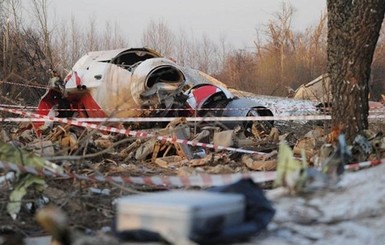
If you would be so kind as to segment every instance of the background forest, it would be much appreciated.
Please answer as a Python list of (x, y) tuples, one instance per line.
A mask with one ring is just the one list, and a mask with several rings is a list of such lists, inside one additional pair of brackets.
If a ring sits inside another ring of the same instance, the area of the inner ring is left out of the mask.
[[(18, 0), (0, 0), (0, 81), (3, 81), (0, 102), (5, 103), (18, 103), (22, 100), (32, 104), (37, 103), (44, 90), (16, 86), (11, 83), (18, 83), (38, 85), (44, 86), (47, 82), (50, 69), (54, 69), (64, 76), (78, 59), (88, 51), (105, 50), (119, 48), (141, 47), (145, 46), (159, 51), (162, 55), (175, 59), (180, 65), (192, 67), (203, 71), (213, 76), (235, 88), (265, 95), (287, 96), (290, 90), (310, 81), (326, 72), (327, 22), (327, 15), (322, 15), (317, 25), (310, 26), (301, 32), (293, 30), (291, 23), (296, 12), (293, 6), (283, 3), (280, 10), (272, 15), (261, 28), (255, 31), (254, 46), (243, 49), (237, 49), (233, 47), (223, 37), (215, 41), (204, 35), (198, 37), (183, 30), (176, 31), (169, 28), (165, 21), (151, 21), (143, 31), (140, 44), (132, 45), (123, 35), (118, 23), (105, 23), (104, 27), (97, 26), (96, 19), (91, 17), (86, 26), (81, 26), (73, 16), (64, 22), (58, 23), (51, 23), (49, 12), (49, 0), (32, 0), (27, 12)], [(371, 100), (378, 100), (384, 89), (385, 65), (385, 27), (383, 27), (375, 54), (370, 82)]]

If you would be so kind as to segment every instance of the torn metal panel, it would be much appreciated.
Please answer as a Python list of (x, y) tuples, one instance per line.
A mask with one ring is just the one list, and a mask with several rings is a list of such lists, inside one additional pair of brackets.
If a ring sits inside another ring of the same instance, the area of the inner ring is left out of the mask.
[(149, 140), (139, 146), (135, 153), (135, 159), (138, 160), (144, 160), (152, 153), (157, 140), (155, 139), (149, 139)]
[[(273, 116), (273, 113), (267, 108), (261, 105), (258, 101), (247, 98), (241, 98), (230, 101), (225, 108), (228, 109), (223, 111), (222, 116), (233, 117), (259, 116)], [(254, 125), (255, 128), (258, 123), (258, 127), (263, 129), (267, 133), (269, 133), (273, 124), (273, 121), (258, 121), (252, 122), (248, 121), (242, 122), (238, 121), (230, 122), (225, 122), (224, 125), (229, 128), (235, 128), (236, 126), (240, 126), (244, 129), (246, 134), (252, 134), (252, 129)]]
[(190, 87), (193, 87), (199, 84), (212, 84), (222, 88), (227, 88), (227, 85), (211, 76), (205, 73), (198, 70), (187, 67), (184, 67), (183, 70), (184, 73), (186, 78), (186, 85)]
[(216, 132), (214, 133), (214, 137), (213, 141), (215, 145), (220, 145), (225, 147), (229, 147), (234, 145), (234, 130), (224, 130), (226, 131)]
[(194, 86), (189, 90), (185, 94), (189, 97), (186, 101), (189, 107), (196, 111), (198, 115), (205, 115), (209, 113), (216, 113), (214, 112), (209, 112), (201, 109), (216, 108), (221, 107), (226, 104), (231, 100), (234, 99), (234, 95), (228, 90), (226, 88), (211, 84), (199, 84)]
[[(189, 160), (193, 158), (193, 151), (191, 150), (191, 146), (186, 144), (174, 143), (177, 153), (180, 156), (184, 159), (189, 159)], [(172, 136), (178, 139), (190, 139), (190, 130), (188, 126), (186, 125), (179, 125), (172, 130), (174, 131), (172, 135)]]
[[(173, 94), (184, 81), (184, 76), (180, 69), (177, 65), (169, 60), (162, 58), (154, 58), (132, 65), (130, 69), (110, 63), (104, 64), (104, 70), (99, 81), (93, 81), (94, 79), (86, 80), (87, 76), (80, 80), (90, 81), (79, 85), (87, 87), (92, 97), (99, 106), (108, 115), (113, 115), (116, 117), (126, 117), (139, 116), (141, 112), (133, 109), (140, 108), (144, 105), (157, 108), (160, 103), (168, 96), (172, 96)], [(65, 97), (71, 96), (75, 92), (66, 92)], [(76, 87), (71, 87), (70, 91), (76, 90)], [(93, 85), (90, 87), (87, 85)]]
[(181, 161), (184, 160), (179, 156), (168, 156), (166, 157), (156, 158), (154, 162), (161, 167), (165, 167), (165, 168), (173, 166), (177, 166), (181, 165)]
[[(332, 102), (331, 83), (329, 74), (323, 74), (306, 84), (302, 84), (300, 87), (295, 90), (294, 99), (303, 100), (313, 101), (318, 103), (318, 107), (325, 106), (331, 106)], [(369, 101), (369, 111), (380, 109), (385, 107), (381, 102)], [(370, 99), (370, 94), (369, 97)]]
[(325, 104), (331, 103), (332, 99), (331, 91), (330, 78), (328, 74), (323, 74), (318, 77), (312, 81), (306, 84), (301, 85), (295, 92), (294, 97), (296, 99), (307, 100), (316, 101)]

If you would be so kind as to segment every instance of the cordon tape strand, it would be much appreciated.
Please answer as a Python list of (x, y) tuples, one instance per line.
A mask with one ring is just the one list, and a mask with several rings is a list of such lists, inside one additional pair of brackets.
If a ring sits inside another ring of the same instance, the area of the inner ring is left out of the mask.
[[(187, 176), (144, 176), (140, 177), (122, 176), (106, 176), (98, 175), (94, 176), (90, 175), (87, 176), (74, 173), (66, 173), (54, 172), (44, 169), (38, 169), (30, 166), (26, 166), (0, 161), (0, 169), (2, 169), (6, 172), (13, 171), (20, 173), (28, 173), (39, 176), (54, 177), (82, 180), (93, 182), (108, 182), (118, 184), (125, 184), (151, 186), (174, 187), (189, 187), (193, 186), (206, 187), (230, 184), (244, 178), (250, 178), (257, 183), (262, 183), (274, 181), (276, 177), (276, 171), (267, 171), (253, 172), (217, 175), (203, 174)], [(355, 171), (384, 163), (385, 159), (377, 160), (351, 164), (345, 166), (345, 169), (349, 171)]]
[(33, 167), (14, 164), (2, 161), (0, 161), (0, 169), (5, 169), (5, 172), (14, 171), (21, 173), (29, 173), (34, 175), (52, 177), (57, 177), (82, 180), (94, 182), (110, 182), (120, 184), (130, 184), (150, 186), (177, 187), (182, 187), (197, 186), (204, 187), (224, 185), (232, 183), (243, 178), (251, 178), (255, 183), (262, 183), (272, 181), (276, 178), (276, 171), (254, 172), (219, 175), (202, 174), (190, 176), (146, 176), (142, 177), (120, 176), (104, 176), (100, 175), (92, 176), (81, 175), (74, 173), (64, 173), (54, 172), (44, 169), (37, 169)]
[[(75, 120), (64, 118), (51, 117), (20, 110), (0, 107), (0, 111), (3, 111), (29, 117), (26, 121), (46, 121), (57, 122), (93, 129), (114, 133), (117, 133), (142, 138), (155, 138), (161, 141), (168, 141), (166, 142), (185, 144), (207, 148), (211, 148), (217, 150), (224, 150), (242, 153), (262, 155), (265, 155), (266, 153), (243, 149), (205, 143), (172, 137), (161, 136), (147, 132), (124, 129), (84, 122), (81, 118)], [(243, 118), (235, 117), (229, 117), (185, 118), (188, 121), (204, 121), (214, 119), (213, 121), (230, 121), (253, 120), (273, 120), (277, 117), (261, 116), (256, 117), (247, 117)], [(285, 118), (288, 120), (294, 120), (294, 118), (304, 120), (310, 120), (309, 118), (315, 120), (320, 118), (331, 117), (326, 115), (313, 115), (309, 116), (282, 116), (279, 118)], [(169, 121), (177, 118), (138, 118), (128, 118), (128, 121), (133, 122), (141, 122), (145, 121), (149, 122), (158, 120), (163, 121)], [(122, 118), (116, 118), (117, 120), (111, 120), (111, 118), (99, 118), (101, 122), (122, 122)], [(27, 118), (1, 118), (0, 121), (25, 121)], [(95, 118), (87, 118), (95, 122)]]
[[(142, 112), (153, 111), (157, 112), (170, 111), (182, 111), (184, 112), (194, 110), (191, 108), (168, 108), (170, 109), (162, 108), (123, 108), (125, 109), (117, 108), (113, 109), (89, 108), (78, 108), (74, 109), (66, 108), (42, 108), (38, 110), (44, 112), (50, 111), (59, 112), (63, 111), (78, 112), (97, 112), (101, 111), (108, 112), (113, 112), (117, 113), (120, 112), (135, 111)], [(320, 110), (315, 106), (313, 108), (306, 106), (289, 105), (284, 108), (279, 108), (276, 110), (282, 113), (285, 112), (289, 113), (294, 112), (297, 114), (302, 113), (299, 115), (320, 115)], [(195, 109), (195, 111), (251, 111), (264, 111), (267, 109), (265, 108), (235, 107), (237, 108), (203, 108)], [(30, 112), (35, 112), (39, 108), (36, 106), (29, 106), (6, 104), (1, 104), (0, 102), (0, 107), (17, 109), (24, 110)], [(369, 111), (370, 114), (383, 113), (385, 112), (385, 106), (377, 106), (375, 107), (371, 107)], [(286, 120), (292, 120), (291, 118)]]
[[(13, 164), (0, 161), (0, 167), (6, 171), (14, 170), (13, 171), (29, 173), (42, 176), (46, 176), (72, 178), (82, 180), (101, 182), (111, 182), (123, 184), (134, 184), (156, 186), (174, 187), (193, 186), (212, 186), (229, 184), (246, 177), (251, 178), (258, 183), (273, 181), (277, 175), (275, 171), (254, 172), (233, 174), (225, 175), (210, 175), (204, 174), (192, 176), (150, 176), (146, 177), (114, 176), (88, 176), (71, 173), (63, 173), (53, 172), (43, 169), (39, 170), (32, 167)], [(144, 132), (134, 131), (104, 126), (60, 118), (49, 117), (13, 109), (1, 108), (0, 106), (0, 110), (21, 115), (69, 124), (84, 127), (96, 129), (138, 137), (153, 137), (163, 141), (167, 141), (210, 148), (227, 150), (255, 154), (266, 154), (259, 152), (220, 146), (185, 140), (178, 139), (170, 137), (158, 136)], [(377, 165), (385, 162), (385, 158), (381, 160), (377, 160), (351, 164), (345, 166), (345, 170), (355, 171), (360, 169)]]
[[(139, 111), (162, 111), (166, 109), (159, 109), (149, 108), (145, 109), (141, 108), (113, 109), (110, 109), (78, 109), (78, 111), (101, 111), (99, 110), (110, 112), (115, 112), (132, 110)], [(3, 83), (13, 85), (33, 88), (42, 89), (48, 89), (51, 87), (47, 86), (36, 84), (29, 84), (12, 82), (8, 81), (4, 81), (0, 80), (0, 83)], [(221, 111), (230, 110), (248, 110), (251, 108), (202, 108), (198, 111), (214, 111), (223, 110)], [(305, 113), (309, 108), (308, 107), (294, 106), (285, 107), (285, 111), (289, 112), (290, 111), (299, 111), (303, 109)], [(384, 106), (374, 106), (376, 107), (370, 108), (370, 112), (384, 112)], [(189, 109), (175, 108), (172, 109), (167, 109), (169, 111), (185, 111)], [(72, 111), (72, 109), (57, 109), (54, 111)], [(37, 109), (37, 107), (28, 106), (30, 107), (22, 107), (25, 109), (29, 108), (30, 109)], [(254, 111), (261, 110), (266, 110), (263, 108), (253, 108)], [(0, 104), (0, 106), (7, 107), (11, 105), (9, 105)], [(42, 111), (47, 110), (52, 110), (50, 109), (42, 109)], [(383, 117), (378, 117), (378, 116), (374, 118), (385, 118)], [(317, 120), (323, 120), (321, 119), (314, 119)], [(290, 118), (286, 120), (291, 120)]]
[[(236, 117), (183, 117), (183, 119), (189, 122), (211, 122), (215, 121), (219, 122), (234, 121), (270, 121), (274, 120), (276, 121), (283, 120), (281, 121), (298, 120), (329, 120), (332, 118), (328, 115), (301, 115), (299, 116), (258, 116)], [(76, 122), (102, 122), (106, 123), (119, 122), (168, 122), (182, 118), (180, 117), (138, 117), (116, 118), (76, 118)], [(0, 121), (7, 122), (24, 122), (29, 121), (34, 122), (51, 121), (47, 118), (39, 118), (36, 116), (26, 118), (9, 118), (11, 117), (4, 118), (0, 118)]]
[(225, 150), (235, 152), (260, 155), (265, 155), (266, 153), (249, 150), (223, 146), (205, 143), (183, 139), (179, 139), (175, 137), (160, 136), (155, 134), (150, 133), (141, 131), (137, 131), (126, 129), (121, 129), (113, 127), (94, 124), (63, 118), (51, 117), (41, 115), (28, 112), (22, 111), (16, 109), (12, 109), (4, 108), (0, 107), (0, 111), (3, 111), (21, 115), (26, 116), (37, 118), (43, 118), (49, 121), (59, 122), (61, 123), (93, 129), (114, 133), (122, 134), (140, 138), (155, 138), (163, 142), (169, 142), (174, 143), (185, 144), (218, 150)]
[(370, 167), (379, 165), (385, 162), (385, 159), (381, 159), (379, 160), (374, 160), (368, 161), (357, 163), (353, 163), (346, 165), (345, 166), (345, 170), (354, 171), (360, 170), (361, 169)]
[[(197, 109), (187, 108), (132, 108), (117, 108), (113, 109), (113, 108), (108, 109), (108, 108), (104, 109), (98, 108), (78, 108), (74, 109), (66, 108), (44, 108), (38, 109), (43, 112), (52, 111), (59, 112), (63, 111), (82, 112), (84, 111), (89, 112), (101, 111), (108, 112), (116, 112), (137, 111), (142, 112), (153, 111), (157, 112), (170, 111), (177, 111), (190, 112), (191, 110), (200, 111), (251, 111), (249, 110), (256, 111), (265, 111), (267, 108), (261, 108), (239, 107), (233, 108), (201, 108)], [(295, 111), (295, 112), (312, 113), (316, 112), (317, 108), (311, 108), (304, 106), (300, 107), (296, 106), (286, 106), (284, 111), (290, 112)], [(39, 108), (36, 106), (28, 106), (5, 104), (0, 104), (1, 107), (14, 108), (18, 108), (22, 110), (26, 110), (32, 112), (32, 110), (36, 110)]]
[[(183, 117), (187, 122), (211, 122), (215, 121), (219, 122), (234, 121), (288, 121), (301, 120), (305, 121), (320, 120), (330, 120), (332, 116), (326, 115), (305, 115), (301, 116), (276, 116), (272, 117), (268, 116), (238, 117)], [(172, 121), (176, 119), (180, 119), (182, 117), (129, 117), (127, 118), (76, 118), (76, 121), (81, 122), (97, 122), (101, 123), (126, 122), (168, 122)], [(6, 117), (8, 118), (0, 118), (0, 122), (42, 122), (51, 121), (46, 118), (36, 118), (32, 117), (18, 118)], [(381, 119), (385, 118), (385, 115), (370, 115), (367, 119)]]
[[(77, 112), (75, 111), (81, 112), (85, 111), (86, 112), (95, 112), (100, 111), (109, 112), (113, 112), (118, 113), (116, 112), (137, 111), (141, 112), (154, 111), (158, 112), (169, 111), (182, 111), (184, 112), (194, 110), (191, 108), (168, 108), (170, 109), (162, 108), (133, 108), (117, 109), (85, 108), (82, 109), (78, 108), (74, 109), (58, 108), (53, 108), (47, 109), (41, 108), (40, 111), (52, 111), (59, 112), (64, 111)], [(247, 111), (265, 111), (267, 108), (234, 107), (236, 108), (203, 108), (195, 109), (195, 111)], [(321, 112), (316, 108), (303, 107), (291, 106), (287, 106), (284, 108), (279, 108), (279, 112), (294, 112), (299, 113), (299, 112), (312, 114)], [(14, 108), (18, 108), (22, 110), (26, 110), (32, 112), (37, 110), (39, 108), (36, 106), (28, 106), (5, 104), (0, 104), (1, 107)], [(385, 113), (385, 107), (374, 107), (369, 110), (370, 113)]]

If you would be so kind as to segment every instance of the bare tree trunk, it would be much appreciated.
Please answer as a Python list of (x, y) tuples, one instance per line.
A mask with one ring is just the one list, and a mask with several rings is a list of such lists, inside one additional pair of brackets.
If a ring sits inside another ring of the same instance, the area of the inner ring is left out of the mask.
[(142, 36), (142, 44), (156, 50), (164, 56), (168, 57), (172, 55), (174, 51), (174, 46), (175, 36), (172, 31), (164, 21), (161, 20), (157, 22), (152, 21), (148, 24)]
[(362, 0), (358, 1), (350, 0), (327, 0), (328, 18), (328, 48), (327, 52), (328, 58), (328, 72), (331, 78), (332, 84), (333, 107), (332, 114), (332, 124), (333, 128), (344, 129), (349, 141), (360, 131), (368, 128), (368, 93), (369, 89), (368, 85), (371, 69), (371, 65), (381, 26), (384, 18), (385, 6), (385, 0)]
[(20, 0), (10, 0), (6, 2), (5, 1), (1, 3), (2, 11), (4, 15), (3, 32), (3, 71), (2, 69), (3, 74), (9, 74), (15, 67), (17, 62), (15, 57), (19, 55), (20, 51), (15, 47), (15, 43), (19, 41), (20, 37), (22, 18), (21, 20), (22, 13)]
[(288, 73), (291, 70), (286, 67), (289, 65), (290, 58), (295, 50), (297, 46), (293, 37), (294, 35), (291, 26), (292, 19), (294, 15), (295, 11), (294, 7), (290, 4), (282, 3), (282, 6), (280, 12), (275, 13), (275, 18), (268, 23), (267, 27), (268, 31), (265, 33), (271, 50), (274, 55), (275, 63), (275, 67), (276, 71), (273, 73), (273, 82), (277, 85), (270, 95), (274, 95), (275, 93), (280, 94), (285, 90), (284, 84), (290, 83)]
[(48, 10), (49, 1), (47, 0), (33, 0), (32, 4), (34, 13), (37, 20), (40, 28), (40, 32), (43, 37), (44, 43), (44, 52), (48, 59), (50, 64), (49, 63), (49, 68), (53, 68), (54, 66), (51, 44), (51, 30), (49, 29)]
[(94, 51), (99, 50), (99, 44), (97, 36), (98, 36), (97, 29), (96, 19), (95, 16), (91, 16), (89, 20), (89, 25), (86, 36), (86, 43), (85, 43), (87, 52), (88, 51)]

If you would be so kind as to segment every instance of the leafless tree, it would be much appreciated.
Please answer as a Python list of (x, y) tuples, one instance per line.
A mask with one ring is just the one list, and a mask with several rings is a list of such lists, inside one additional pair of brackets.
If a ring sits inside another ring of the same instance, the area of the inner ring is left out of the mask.
[(85, 41), (86, 48), (84, 49), (91, 51), (99, 50), (98, 31), (97, 27), (96, 20), (95, 16), (91, 16), (89, 20), (89, 24), (86, 35), (86, 43)]
[(174, 50), (174, 56), (177, 63), (183, 66), (188, 65), (187, 56), (187, 51), (189, 48), (189, 39), (187, 34), (185, 30), (181, 28), (179, 31), (178, 36), (176, 39)]
[(49, 61), (50, 65), (49, 63), (50, 68), (54, 67), (54, 64), (51, 43), (51, 38), (52, 30), (49, 25), (49, 17), (48, 13), (49, 7), (49, 0), (33, 0), (32, 2), (32, 6), (33, 14), (35, 18), (37, 21), (39, 27), (37, 30), (41, 35), (43, 38), (43, 42), (44, 52)]
[(19, 35), (21, 31), (21, 24), (22, 20), (21, 18), (22, 14), (22, 10), (20, 0), (10, 0), (6, 1), (3, 1), (1, 6), (2, 14), (3, 25), (2, 34), (2, 64), (3, 74), (8, 74), (12, 70), (14, 66), (16, 61), (15, 57), (19, 55), (19, 50), (15, 48), (15, 44), (19, 39)]
[(310, 32), (304, 33), (294, 32), (292, 29), (292, 19), (295, 13), (294, 7), (289, 4), (283, 3), (279, 12), (276, 12), (266, 25), (261, 29), (257, 31), (257, 37), (254, 41), (255, 47), (256, 68), (255, 78), (257, 83), (264, 88), (265, 92), (272, 95), (278, 95), (282, 96), (287, 94), (286, 86), (295, 86), (309, 80), (308, 64), (309, 50), (308, 45)]
[(100, 37), (99, 38), (102, 44), (100, 48), (104, 50), (108, 49), (112, 49), (123, 48), (128, 46), (128, 41), (122, 36), (122, 32), (117, 22), (116, 21), (113, 25), (112, 23), (108, 21), (105, 25), (104, 31)]
[(69, 32), (70, 38), (70, 55), (71, 53), (70, 63), (73, 64), (83, 55), (85, 50), (82, 49), (84, 46), (82, 41), (83, 37), (82, 33), (83, 33), (81, 26), (79, 25), (74, 16), (71, 16), (70, 21), (70, 28)]
[(161, 20), (157, 22), (151, 20), (147, 26), (143, 34), (142, 39), (142, 44), (149, 47), (154, 49), (161, 53), (164, 56), (168, 57), (172, 55), (174, 51), (175, 36), (171, 29), (167, 25), (165, 21)]
[(210, 40), (210, 39), (207, 35), (203, 35), (201, 40), (201, 44), (199, 46), (198, 66), (197, 68), (202, 71), (206, 73), (212, 73), (216, 62), (217, 57), (216, 55), (217, 51), (217, 47), (214, 42)]
[(285, 79), (285, 62), (286, 56), (291, 51), (295, 50), (295, 46), (294, 35), (292, 31), (291, 24), (292, 20), (295, 10), (293, 6), (282, 2), (282, 7), (280, 11), (275, 14), (275, 19), (271, 20), (267, 26), (267, 30), (265, 33), (270, 43), (270, 47), (275, 54), (276, 58), (276, 63), (277, 73), (279, 76), (276, 81), (283, 82)]
[(316, 77), (320, 75), (324, 72), (326, 67), (326, 62), (327, 30), (327, 16), (324, 12), (320, 18), (318, 23), (315, 28), (311, 30), (310, 37), (311, 37), (310, 44), (309, 48), (310, 48), (309, 66), (310, 70), (310, 74), (312, 77)]
[(228, 55), (222, 72), (218, 74), (218, 78), (233, 88), (239, 89), (251, 92), (262, 93), (263, 89), (257, 81), (256, 76), (256, 60), (254, 55), (246, 50), (235, 50)]

